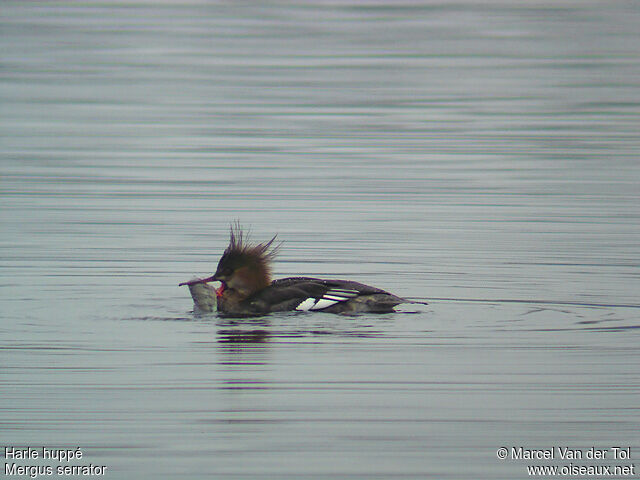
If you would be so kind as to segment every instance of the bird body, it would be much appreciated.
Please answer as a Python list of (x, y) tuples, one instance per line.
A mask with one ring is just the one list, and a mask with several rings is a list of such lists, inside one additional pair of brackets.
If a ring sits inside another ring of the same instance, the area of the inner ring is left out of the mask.
[(393, 311), (393, 307), (406, 301), (383, 290), (356, 282), (341, 280), (326, 280), (308, 277), (291, 277), (273, 281), (269, 286), (238, 302), (231, 301), (227, 302), (224, 293), (218, 304), (218, 309), (226, 313), (242, 313), (259, 314), (283, 311), (320, 311), (332, 313), (347, 313), (370, 312), (384, 313)]
[[(246, 243), (240, 226), (236, 225), (231, 228), (230, 243), (220, 260), (215, 274), (209, 278), (197, 279), (180, 284), (189, 286), (195, 305), (204, 311), (211, 310), (214, 303), (219, 313), (228, 316), (254, 316), (283, 311), (319, 311), (332, 313), (349, 314), (366, 312), (379, 313), (393, 312), (395, 306), (409, 301), (381, 289), (353, 281), (345, 280), (327, 280), (309, 277), (291, 277), (270, 281), (271, 263), (275, 256), (279, 246), (273, 246), (276, 237), (265, 243), (254, 245)], [(196, 287), (214, 281), (222, 282), (217, 291), (207, 285), (207, 289)]]

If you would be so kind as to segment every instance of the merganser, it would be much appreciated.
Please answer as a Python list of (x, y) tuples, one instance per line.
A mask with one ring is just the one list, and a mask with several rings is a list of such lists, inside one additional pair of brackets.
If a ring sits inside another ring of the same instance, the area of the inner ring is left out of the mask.
[[(207, 278), (197, 279), (179, 284), (189, 286), (196, 307), (202, 311), (212, 311), (215, 307), (222, 315), (238, 317), (254, 316), (283, 311), (317, 311), (347, 314), (366, 312), (379, 313), (393, 312), (396, 305), (403, 303), (425, 303), (407, 300), (378, 288), (347, 280), (327, 280), (309, 277), (292, 277), (271, 281), (271, 264), (275, 257), (280, 245), (274, 245), (275, 236), (267, 242), (253, 245), (246, 242), (240, 225), (231, 226), (230, 241), (219, 262), (215, 274)], [(221, 282), (221, 286), (216, 290), (205, 284), (216, 281)]]

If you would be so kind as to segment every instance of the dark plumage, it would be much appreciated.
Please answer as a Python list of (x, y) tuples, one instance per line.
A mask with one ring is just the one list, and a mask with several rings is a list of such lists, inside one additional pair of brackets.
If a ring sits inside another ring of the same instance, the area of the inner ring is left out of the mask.
[[(233, 316), (252, 316), (281, 311), (320, 311), (334, 313), (352, 313), (367, 312), (384, 313), (393, 312), (396, 305), (409, 301), (378, 288), (347, 280), (328, 280), (306, 277), (292, 277), (271, 281), (271, 265), (280, 245), (274, 246), (275, 235), (269, 242), (254, 245), (246, 243), (241, 227), (236, 223), (231, 228), (229, 245), (225, 250), (212, 277), (187, 282), (183, 284), (189, 285), (193, 293), (193, 285), (215, 281), (220, 281), (222, 285), (216, 292), (217, 298), (217, 310), (224, 315)], [(195, 304), (202, 300), (193, 296)]]

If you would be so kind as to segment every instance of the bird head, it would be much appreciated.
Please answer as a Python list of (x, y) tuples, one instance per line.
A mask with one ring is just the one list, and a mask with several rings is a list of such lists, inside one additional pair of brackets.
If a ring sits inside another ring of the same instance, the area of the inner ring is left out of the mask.
[(266, 288), (271, 282), (271, 263), (275, 257), (279, 246), (273, 246), (276, 236), (269, 241), (259, 244), (250, 244), (245, 241), (245, 236), (237, 223), (230, 228), (230, 241), (219, 262), (215, 273), (211, 279), (222, 283), (222, 290), (234, 290), (237, 296), (245, 298), (260, 290)]

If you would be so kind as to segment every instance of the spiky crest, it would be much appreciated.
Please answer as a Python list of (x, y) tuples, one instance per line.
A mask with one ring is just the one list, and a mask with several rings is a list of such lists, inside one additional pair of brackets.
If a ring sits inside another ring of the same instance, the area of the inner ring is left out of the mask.
[(248, 235), (243, 232), (239, 222), (236, 222), (230, 226), (230, 241), (228, 246), (225, 250), (218, 264), (216, 275), (221, 274), (228, 275), (243, 267), (247, 267), (255, 277), (256, 282), (261, 285), (268, 285), (271, 280), (271, 262), (275, 259), (280, 245), (274, 245), (277, 235), (267, 242), (258, 244), (252, 244), (247, 242)]

